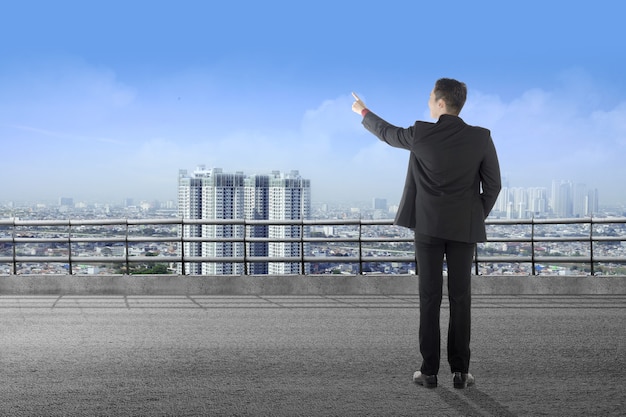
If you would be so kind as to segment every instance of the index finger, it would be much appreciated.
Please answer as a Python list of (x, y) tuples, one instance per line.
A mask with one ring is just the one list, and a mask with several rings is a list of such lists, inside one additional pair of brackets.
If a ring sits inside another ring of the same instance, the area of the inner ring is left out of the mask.
[(361, 101), (361, 100), (356, 93), (352, 92), (352, 96), (353, 96), (355, 100), (360, 101)]

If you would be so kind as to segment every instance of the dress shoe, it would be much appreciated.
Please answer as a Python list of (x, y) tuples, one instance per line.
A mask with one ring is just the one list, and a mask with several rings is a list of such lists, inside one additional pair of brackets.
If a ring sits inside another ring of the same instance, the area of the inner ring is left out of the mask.
[(454, 388), (462, 389), (474, 384), (475, 380), (472, 374), (471, 373), (467, 373), (455, 372), (454, 375), (453, 380), (453, 384)]
[(414, 382), (427, 388), (433, 388), (437, 387), (437, 375), (427, 375), (423, 374), (419, 371), (416, 371), (413, 376), (413, 380)]

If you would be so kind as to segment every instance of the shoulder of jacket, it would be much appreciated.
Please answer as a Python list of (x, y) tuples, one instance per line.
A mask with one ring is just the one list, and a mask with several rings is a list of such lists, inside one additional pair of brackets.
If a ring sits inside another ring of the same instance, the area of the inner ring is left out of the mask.
[(419, 131), (419, 130), (423, 130), (430, 129), (438, 125), (437, 124), (437, 123), (425, 121), (419, 121), (419, 120), (414, 123), (413, 128)]
[(467, 128), (471, 130), (475, 133), (481, 135), (488, 136), (490, 137), (491, 136), (491, 132), (489, 129), (479, 126), (467, 125), (466, 123)]
[(488, 135), (491, 135), (491, 131), (489, 129), (479, 126), (473, 126), (477, 131), (482, 132)]

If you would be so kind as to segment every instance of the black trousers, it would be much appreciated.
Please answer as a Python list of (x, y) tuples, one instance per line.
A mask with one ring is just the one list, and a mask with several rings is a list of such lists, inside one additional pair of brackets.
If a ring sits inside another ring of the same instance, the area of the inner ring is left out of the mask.
[(446, 240), (416, 233), (415, 240), (419, 279), (420, 313), (419, 341), (422, 358), (421, 373), (428, 375), (438, 375), (441, 351), (440, 312), (443, 290), (443, 262), (445, 254), (448, 270), (448, 288), (450, 311), (447, 346), (448, 361), (452, 372), (468, 373), (470, 358), (471, 309), (471, 270), (476, 244)]

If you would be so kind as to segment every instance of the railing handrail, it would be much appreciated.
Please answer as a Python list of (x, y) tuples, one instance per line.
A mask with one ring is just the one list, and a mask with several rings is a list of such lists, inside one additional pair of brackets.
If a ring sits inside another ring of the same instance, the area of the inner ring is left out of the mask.
[[(194, 223), (220, 224), (227, 223), (270, 224), (285, 224), (351, 225), (361, 224), (368, 225), (392, 225), (394, 220), (390, 218), (378, 219), (361, 219), (357, 218), (339, 219), (296, 219), (278, 220), (256, 219), (192, 219), (177, 217), (169, 217), (165, 218), (112, 218), (90, 219), (30, 219), (10, 218), (0, 219), (0, 225), (14, 224), (19, 225), (82, 225), (94, 224), (98, 225), (119, 224), (165, 224)], [(544, 218), (511, 219), (488, 217), (485, 224), (565, 224), (588, 223), (598, 224), (625, 223), (626, 217), (603, 216), (603, 217)]]
[(148, 225), (171, 224), (194, 225), (301, 225), (309, 226), (322, 225), (334, 226), (332, 225), (393, 225), (393, 219), (381, 219), (377, 220), (369, 219), (293, 219), (282, 220), (250, 219), (197, 219), (175, 218), (148, 218), (144, 219), (124, 218), (110, 219), (106, 218), (100, 219), (28, 219), (11, 218), (7, 219), (0, 219), (0, 226), (89, 226), (124, 225)]

